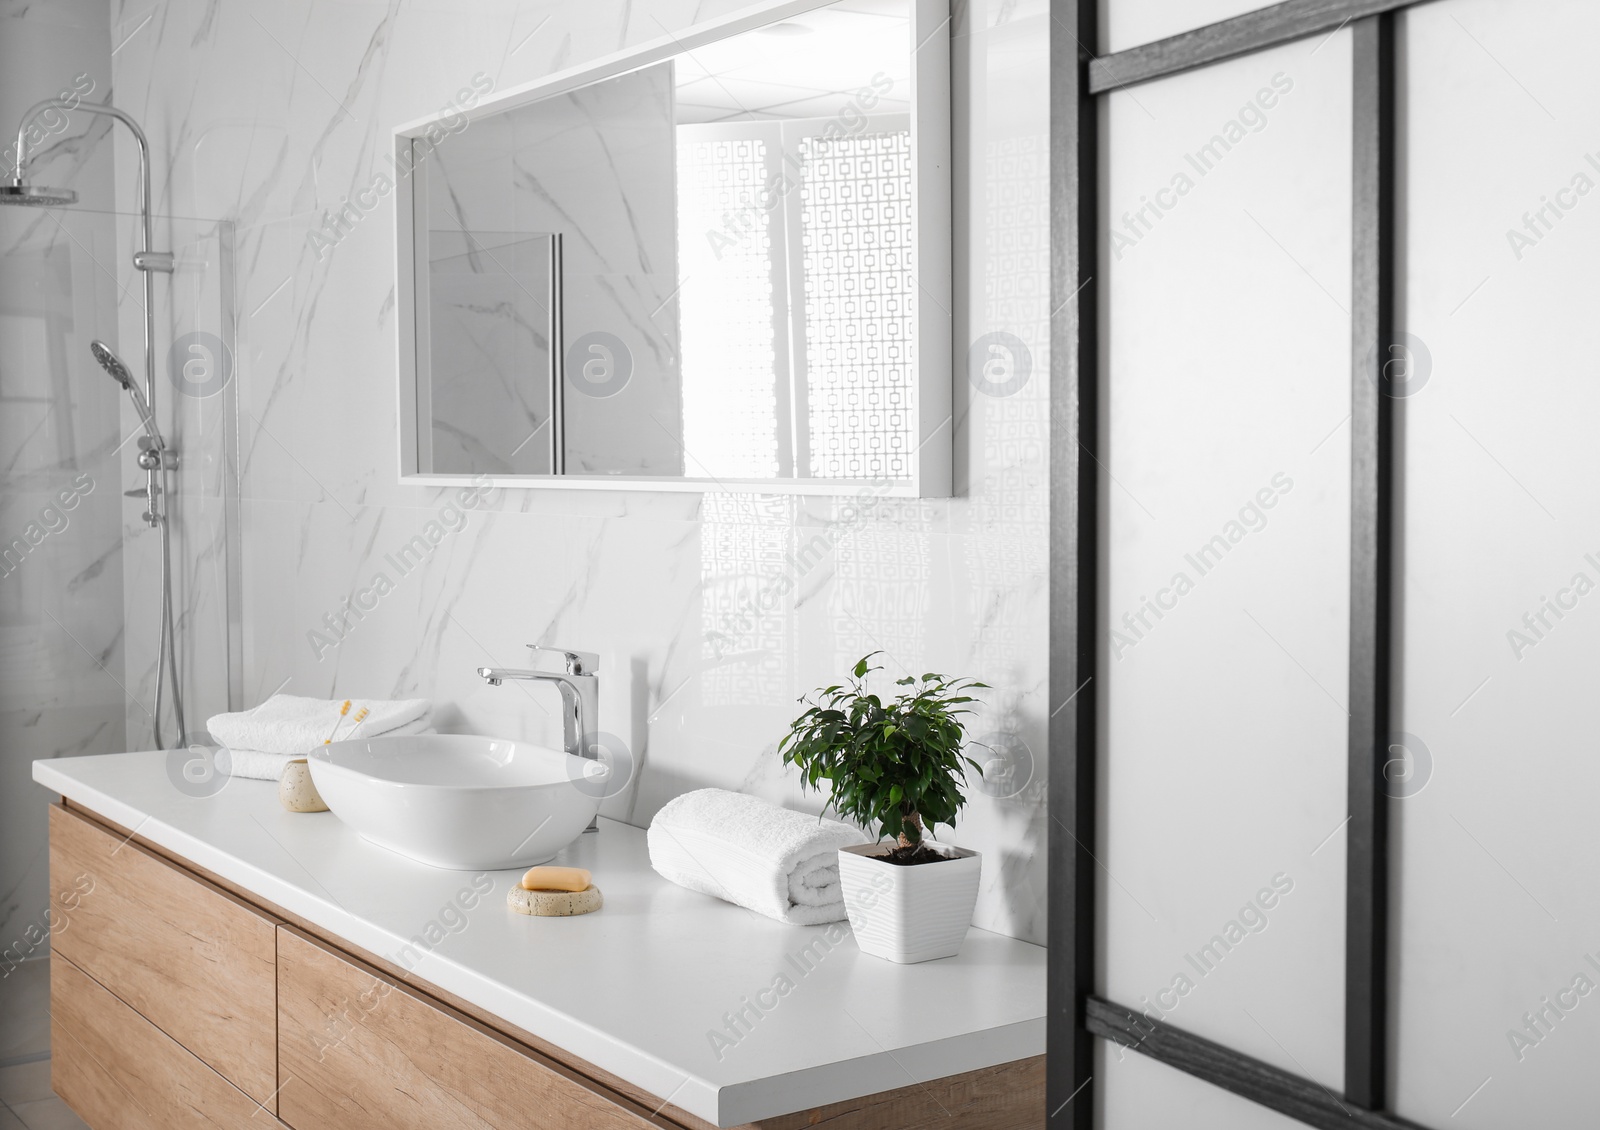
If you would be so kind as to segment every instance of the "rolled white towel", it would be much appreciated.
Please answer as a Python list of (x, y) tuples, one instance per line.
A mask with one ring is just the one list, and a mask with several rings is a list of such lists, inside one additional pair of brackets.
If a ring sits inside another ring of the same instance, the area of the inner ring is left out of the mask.
[(788, 896), (793, 904), (807, 906), (825, 906), (835, 903), (843, 904), (837, 862), (837, 851), (835, 850), (829, 863), (821, 856), (809, 861), (809, 868), (803, 872), (799, 866), (788, 877)]
[(717, 897), (789, 924), (817, 925), (846, 919), (837, 863), (838, 847), (869, 842), (867, 835), (848, 825), (781, 808), (747, 795), (720, 789), (703, 789), (674, 798), (657, 813), (648, 830), (647, 842), (652, 865), (661, 876), (686, 888)]
[[(352, 700), (351, 716), (340, 718), (341, 702), (276, 694), (252, 710), (215, 715), (207, 721), (207, 728), (217, 743), (230, 749), (301, 755), (322, 745), (338, 723), (342, 723), (338, 738), (371, 737), (400, 732), (400, 728), (421, 721), (425, 726), (431, 713), (431, 701), (426, 699), (390, 700)], [(366, 708), (369, 714), (359, 725), (351, 726), (350, 717), (360, 708)]]
[[(284, 769), (291, 760), (306, 757), (306, 753), (276, 753), (257, 750), (223, 747), (217, 759), (219, 770), (232, 777), (276, 781), (280, 780)], [(426, 717), (380, 735), (367, 735), (384, 737), (434, 733), (437, 732)]]

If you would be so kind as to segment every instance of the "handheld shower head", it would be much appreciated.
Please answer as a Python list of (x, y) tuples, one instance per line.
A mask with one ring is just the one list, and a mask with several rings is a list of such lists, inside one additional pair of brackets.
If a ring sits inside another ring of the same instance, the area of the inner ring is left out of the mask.
[(124, 363), (102, 340), (92, 340), (90, 344), (91, 353), (104, 370), (126, 389), (133, 389), (131, 374)]
[(104, 370), (129, 393), (142, 424), (154, 447), (159, 451), (165, 448), (164, 440), (156, 425), (144, 394), (133, 380), (131, 373), (123, 361), (101, 340), (93, 340), (90, 344), (91, 353)]

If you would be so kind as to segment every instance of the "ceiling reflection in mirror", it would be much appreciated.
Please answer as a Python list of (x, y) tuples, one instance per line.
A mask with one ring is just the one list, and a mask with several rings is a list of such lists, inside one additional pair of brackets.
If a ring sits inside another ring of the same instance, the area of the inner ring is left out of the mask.
[(903, 480), (913, 478), (917, 441), (913, 247), (912, 28), (908, 0), (847, 0), (675, 54), (661, 61), (475, 119), (443, 140), (412, 139), (416, 469), (421, 474), (564, 475), (725, 480)]

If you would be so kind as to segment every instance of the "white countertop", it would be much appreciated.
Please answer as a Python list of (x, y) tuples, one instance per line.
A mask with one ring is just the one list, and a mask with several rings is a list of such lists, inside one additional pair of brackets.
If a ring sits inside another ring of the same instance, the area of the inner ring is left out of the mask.
[[(552, 862), (591, 869), (606, 902), (601, 912), (573, 918), (534, 918), (510, 912), (504, 897), (521, 872), (490, 872), (493, 888), (460, 916), (447, 909), (461, 893), (473, 894), (473, 874), (426, 867), (362, 840), (331, 813), (291, 814), (280, 808), (274, 783), (231, 779), (214, 797), (193, 798), (173, 786), (164, 752), (143, 752), (34, 761), (34, 781), (353, 944), (394, 961), (417, 976), (705, 1120), (727, 1127), (1041, 1054), (1045, 1051), (1046, 949), (973, 928), (958, 957), (904, 967), (862, 954), (848, 936), (818, 960), (795, 962), (828, 928), (788, 926), (666, 882), (650, 868), (643, 830), (606, 819)], [(769, 1003), (736, 1045), (716, 1050), (710, 1038), (747, 1000)], [(441, 941), (412, 960), (403, 951), (432, 924)], [(782, 974), (793, 986), (783, 995), (769, 992)]]

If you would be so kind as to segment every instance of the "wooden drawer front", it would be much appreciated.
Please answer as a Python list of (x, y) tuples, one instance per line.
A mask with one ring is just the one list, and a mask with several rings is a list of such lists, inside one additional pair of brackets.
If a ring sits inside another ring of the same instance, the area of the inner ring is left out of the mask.
[(275, 920), (74, 812), (58, 806), (50, 811), (50, 862), (54, 953), (64, 956), (244, 1092), (275, 1111), (276, 1068), (275, 1009)]
[(470, 1130), (521, 1128), (533, 1130), (637, 1130), (644, 1127), (677, 1128), (564, 1067), (526, 1050), (461, 1014), (327, 948), (291, 927), (279, 928), (278, 1032), (281, 1081), (279, 1116), (298, 1130)]
[(51, 1087), (96, 1130), (184, 1130), (209, 1127), (269, 1128), (280, 1124), (243, 1093), (58, 953), (51, 962)]
[(791, 1114), (762, 1120), (738, 1130), (802, 1130), (822, 1126), (830, 1130), (1045, 1130), (1045, 1058), (1039, 1056)]

